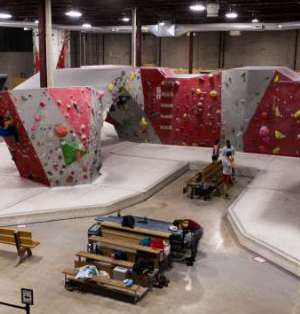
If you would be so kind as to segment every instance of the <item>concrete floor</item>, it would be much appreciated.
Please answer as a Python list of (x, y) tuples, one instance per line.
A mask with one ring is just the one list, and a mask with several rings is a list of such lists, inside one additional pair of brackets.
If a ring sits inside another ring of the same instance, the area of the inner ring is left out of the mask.
[[(77, 219), (26, 226), (32, 230), (35, 238), (41, 241), (41, 245), (34, 250), (34, 257), (22, 264), (17, 268), (13, 267), (16, 254), (13, 249), (0, 244), (0, 301), (19, 303), (20, 287), (34, 288), (36, 305), (33, 307), (32, 314), (105, 313), (109, 314), (122, 313), (176, 313), (234, 314), (300, 314), (300, 284), (298, 279), (268, 263), (261, 264), (254, 261), (255, 255), (237, 246), (223, 218), (228, 207), (249, 182), (248, 178), (240, 177), (231, 192), (232, 196), (230, 201), (218, 198), (205, 202), (201, 200), (190, 200), (182, 195), (183, 182), (193, 173), (189, 172), (145, 202), (127, 209), (122, 212), (172, 221), (176, 218), (189, 217), (198, 221), (205, 227), (205, 234), (200, 247), (201, 253), (197, 262), (193, 268), (188, 268), (183, 264), (175, 264), (173, 269), (167, 275), (171, 281), (169, 288), (162, 290), (156, 289), (135, 306), (127, 303), (89, 294), (83, 294), (66, 291), (63, 286), (63, 277), (60, 273), (60, 269), (73, 265), (75, 253), (86, 248), (88, 227), (94, 223), (93, 219)], [(16, 314), (21, 312), (5, 307), (0, 307), (0, 314)]]

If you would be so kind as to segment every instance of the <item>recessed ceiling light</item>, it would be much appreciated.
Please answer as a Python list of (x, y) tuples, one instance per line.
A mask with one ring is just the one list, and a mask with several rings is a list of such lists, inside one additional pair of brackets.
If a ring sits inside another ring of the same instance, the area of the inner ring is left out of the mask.
[(259, 23), (259, 20), (256, 18), (255, 17), (252, 21), (252, 23)]
[(124, 22), (129, 22), (130, 20), (130, 18), (128, 17), (123, 17), (122, 20)]
[(92, 28), (92, 25), (88, 23), (84, 23), (82, 26), (82, 27), (87, 29)]
[(82, 17), (82, 13), (76, 10), (71, 10), (65, 13), (65, 14), (70, 17), (77, 18)]
[(192, 11), (196, 11), (200, 12), (205, 10), (206, 9), (205, 6), (200, 3), (196, 3), (196, 4), (190, 6), (190, 8)]
[(12, 15), (8, 13), (0, 13), (0, 19), (11, 19), (12, 17)]
[(35, 20), (35, 24), (39, 24), (39, 21), (37, 20)]
[(232, 11), (229, 11), (231, 12), (226, 13), (226, 17), (230, 19), (234, 19), (238, 17), (238, 14), (236, 12)]

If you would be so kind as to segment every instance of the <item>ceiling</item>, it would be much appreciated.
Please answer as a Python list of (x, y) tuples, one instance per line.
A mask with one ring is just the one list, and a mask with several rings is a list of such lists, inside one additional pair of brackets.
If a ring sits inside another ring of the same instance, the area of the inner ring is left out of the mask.
[[(122, 15), (130, 15), (130, 8), (137, 7), (141, 9), (142, 19), (143, 25), (156, 24), (159, 19), (166, 20), (172, 20), (179, 24), (193, 24), (208, 23), (229, 22), (223, 16), (230, 7), (235, 9), (239, 14), (239, 18), (234, 20), (234, 22), (251, 22), (253, 15), (258, 18), (261, 22), (275, 22), (300, 21), (300, 1), (290, 0), (220, 0), (221, 9), (219, 18), (207, 18), (205, 12), (200, 13), (192, 12), (189, 8), (190, 4), (194, 4), (194, 0), (91, 0), (52, 0), (53, 14), (53, 23), (58, 24), (71, 24), (75, 25), (85, 23), (91, 23), (93, 26), (126, 25), (121, 19)], [(0, 3), (0, 10), (8, 10), (13, 16), (13, 20), (22, 21), (26, 20), (33, 21), (37, 19), (37, 12), (38, 0), (2, 0)], [(66, 9), (76, 7), (83, 13), (83, 17), (79, 19), (72, 19), (65, 16)]]

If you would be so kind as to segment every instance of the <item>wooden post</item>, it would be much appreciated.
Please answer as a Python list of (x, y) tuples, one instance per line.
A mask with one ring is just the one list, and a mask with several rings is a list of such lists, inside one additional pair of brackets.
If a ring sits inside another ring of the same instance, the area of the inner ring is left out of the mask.
[(47, 71), (46, 50), (46, 5), (45, 0), (39, 0), (38, 10), (39, 30), (39, 47), (40, 69), (40, 88), (44, 88), (48, 86), (47, 79)]
[(137, 28), (136, 45), (136, 65), (137, 67), (141, 67), (142, 65), (142, 25), (141, 14), (141, 10), (139, 9), (138, 8), (136, 17), (137, 21)]
[(189, 74), (192, 74), (193, 72), (193, 64), (194, 50), (193, 52), (194, 48), (194, 32), (190, 32), (189, 35), (190, 35), (189, 40)]

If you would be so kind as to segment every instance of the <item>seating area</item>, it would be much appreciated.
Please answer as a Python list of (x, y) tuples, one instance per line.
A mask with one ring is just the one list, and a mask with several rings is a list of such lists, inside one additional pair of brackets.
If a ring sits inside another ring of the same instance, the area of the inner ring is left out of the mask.
[(214, 163), (214, 162), (210, 164), (201, 170), (194, 176), (190, 179), (186, 181), (185, 186), (183, 189), (183, 193), (188, 195), (192, 200), (195, 196), (200, 197), (202, 196), (205, 201), (211, 197), (212, 192), (217, 191), (220, 195), (220, 189), (223, 185), (222, 166), (222, 161), (221, 161)]
[[(73, 269), (65, 269), (61, 272), (65, 275), (65, 284), (67, 289), (75, 290), (78, 289), (78, 284), (83, 285), (87, 291), (90, 289), (97, 287), (101, 290), (103, 288), (111, 292), (111, 296), (116, 297), (121, 294), (131, 297), (134, 303), (141, 299), (148, 291), (152, 291), (153, 287), (158, 283), (161, 277), (168, 268), (169, 254), (166, 254), (166, 250), (162, 248), (150, 247), (150, 238), (152, 242), (164, 243), (165, 247), (169, 247), (171, 233), (158, 230), (152, 230), (148, 228), (142, 228), (138, 226), (138, 218), (137, 225), (132, 228), (125, 227), (116, 222), (108, 221), (101, 222), (101, 232), (97, 235), (92, 235), (88, 237), (88, 248), (94, 248), (87, 251), (80, 251), (75, 254), (76, 258)], [(100, 273), (103, 272), (108, 276), (104, 278), (98, 276), (94, 276), (89, 280), (76, 279), (76, 275), (79, 269), (86, 266), (95, 266)], [(127, 279), (133, 280), (133, 285), (129, 287), (125, 286), (123, 281)], [(142, 245), (143, 240), (149, 239), (149, 245)], [(117, 272), (122, 271), (125, 275), (119, 273)]]
[(2, 244), (15, 246), (17, 251), (17, 254), (16, 267), (25, 260), (26, 256), (26, 252), (28, 257), (32, 256), (32, 250), (40, 244), (40, 242), (33, 240), (31, 231), (23, 230), (22, 231), (13, 229), (5, 228), (0, 228), (0, 243)]

